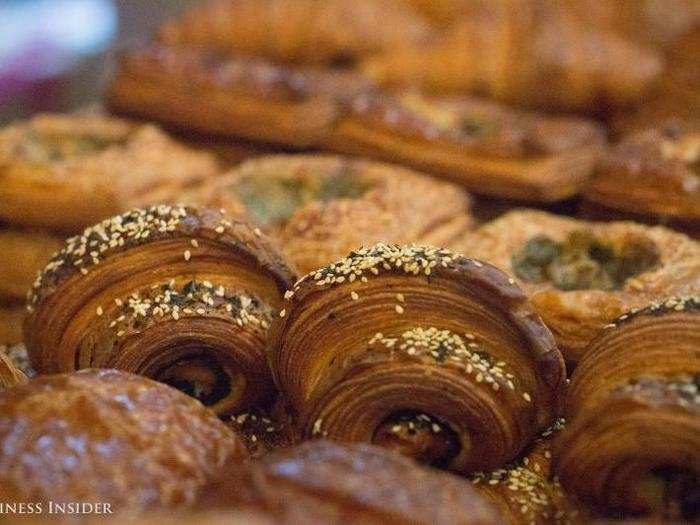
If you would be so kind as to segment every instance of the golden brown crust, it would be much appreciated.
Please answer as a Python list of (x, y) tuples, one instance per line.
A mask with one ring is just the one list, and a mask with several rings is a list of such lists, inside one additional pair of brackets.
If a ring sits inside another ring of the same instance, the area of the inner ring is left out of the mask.
[(532, 436), (549, 424), (557, 411), (565, 374), (562, 360), (551, 335), (531, 309), (523, 293), (507, 276), (492, 266), (436, 248), (379, 245), (352, 252), (349, 256), (302, 278), (288, 294), (288, 307), (282, 311), (272, 361), (276, 379), (303, 435), (323, 435), (337, 440), (381, 443), (425, 462), (462, 472), (495, 467), (516, 456)]
[(431, 33), (430, 27), (421, 17), (393, 0), (359, 0), (349, 3), (343, 0), (216, 0), (196, 7), (178, 18), (168, 21), (159, 32), (159, 39), (166, 43), (202, 46), (225, 52), (260, 56), (284, 61), (325, 63), (350, 60), (375, 52), (425, 41)]
[(0, 260), (0, 300), (11, 302), (24, 300), (38, 272), (45, 266), (52, 256), (63, 245), (63, 238), (43, 232), (18, 230), (14, 229), (0, 229), (0, 246), (3, 252), (3, 256)]
[(0, 304), (0, 344), (13, 345), (21, 342), (23, 338), (22, 333), (22, 325), (25, 314), (25, 309), (21, 304), (9, 305)]
[[(598, 223), (577, 220), (533, 210), (519, 210), (511, 212), (467, 235), (457, 249), (466, 255), (488, 261), (512, 275), (527, 293), (534, 307), (552, 331), (568, 363), (574, 365), (588, 343), (606, 324), (626, 311), (669, 296), (697, 293), (700, 287), (700, 246), (690, 238), (662, 227), (650, 227), (628, 222)], [(517, 275), (514, 258), (523, 252), (529, 241), (544, 235), (556, 243), (571, 241), (572, 235), (591, 236), (594, 242), (598, 241), (618, 255), (630, 249), (648, 250), (656, 261), (652, 266), (624, 281), (618, 289), (560, 289), (553, 285), (551, 279), (533, 283)]]
[(244, 220), (231, 218), (219, 211), (190, 207), (161, 205), (113, 217), (68, 240), (65, 248), (58, 253), (35, 282), (25, 329), (27, 345), (34, 364), (41, 372), (59, 372), (95, 367), (123, 369), (149, 376), (177, 387), (199, 399), (222, 415), (272, 400), (275, 394), (265, 355), (270, 322), (282, 300), (282, 293), (293, 281), (293, 274), (262, 233)]
[(0, 392), (0, 451), (0, 495), (4, 501), (60, 502), (80, 500), (110, 503), (115, 510), (137, 510), (152, 507), (181, 505), (193, 502), (198, 490), (210, 479), (218, 475), (226, 462), (243, 461), (245, 449), (236, 436), (200, 404), (175, 390), (139, 376), (108, 370), (86, 370), (77, 373), (41, 377), (23, 385)]
[(586, 198), (596, 203), (613, 209), (679, 220), (700, 227), (700, 179), (696, 167), (700, 159), (700, 132), (684, 127), (680, 122), (669, 122), (666, 126), (635, 133), (627, 137), (612, 150), (585, 191)]
[(139, 125), (99, 115), (50, 115), (39, 115), (31, 120), (10, 125), (0, 131), (0, 217), (14, 224), (72, 232), (133, 206), (150, 204), (166, 190), (174, 191), (184, 185), (218, 174), (218, 165), (210, 154), (190, 150), (174, 142), (152, 125)]
[(700, 472), (700, 394), (698, 382), (700, 375), (700, 296), (690, 297), (673, 297), (627, 313), (621, 316), (592, 341), (573, 376), (567, 404), (568, 419), (572, 422), (555, 446), (555, 467), (563, 483), (581, 502), (606, 515), (649, 515), (669, 519), (697, 520), (697, 501)]
[(205, 506), (252, 504), (257, 508), (270, 509), (279, 523), (330, 523), (462, 524), (467, 525), (499, 523), (501, 519), (490, 504), (476, 494), (467, 482), (451, 475), (422, 467), (407, 459), (379, 448), (361, 444), (342, 445), (320, 440), (314, 440), (295, 447), (274, 452), (249, 464), (246, 470), (230, 471), (229, 475), (206, 489)]
[(229, 211), (247, 210), (265, 232), (278, 239), (290, 261), (303, 273), (319, 268), (343, 256), (353, 249), (382, 242), (418, 242), (447, 246), (471, 227), (470, 197), (458, 187), (434, 180), (405, 168), (367, 161), (327, 155), (277, 155), (257, 158), (245, 162), (205, 189), (207, 196), (198, 198), (224, 207)]
[(27, 376), (15, 366), (15, 364), (6, 353), (6, 349), (4, 346), (0, 346), (0, 389), (9, 388), (27, 381)]

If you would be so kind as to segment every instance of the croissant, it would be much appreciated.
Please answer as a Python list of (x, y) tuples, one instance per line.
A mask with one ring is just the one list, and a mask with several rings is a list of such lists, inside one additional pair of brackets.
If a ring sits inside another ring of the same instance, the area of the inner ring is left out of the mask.
[(288, 303), (281, 316), (271, 357), (275, 377), (303, 437), (321, 436), (336, 440), (372, 442), (430, 464), (461, 472), (495, 468), (514, 458), (537, 432), (549, 425), (557, 411), (565, 377), (563, 361), (550, 333), (531, 309), (523, 293), (507, 276), (493, 267), (439, 248), (381, 244), (351, 252), (348, 257), (304, 276), (287, 295)]
[(23, 307), (20, 302), (19, 306), (15, 304), (5, 305), (0, 304), (0, 345), (13, 345), (22, 341), (22, 324), (25, 312)]
[(219, 211), (193, 207), (160, 205), (131, 211), (106, 220), (71, 239), (47, 266), (35, 283), (29, 302), (29, 315), (25, 324), (25, 340), (32, 362), (41, 373), (67, 372), (82, 368), (114, 368), (140, 374), (169, 384), (197, 398), (221, 416), (271, 401), (275, 391), (265, 357), (269, 325), (282, 301), (282, 293), (294, 281), (292, 272), (263, 235), (243, 220), (230, 218)]
[(227, 469), (226, 475), (211, 484), (203, 491), (205, 497), (198, 503), (205, 508), (225, 508), (247, 506), (273, 513), (276, 523), (381, 524), (501, 524), (500, 516), (490, 504), (473, 490), (466, 481), (446, 473), (422, 467), (396, 454), (366, 444), (353, 444), (343, 445), (323, 440), (313, 440), (292, 448), (277, 451), (249, 463), (242, 469)]
[(221, 51), (261, 56), (277, 60), (324, 63), (343, 62), (376, 52), (425, 41), (432, 33), (430, 26), (412, 10), (392, 0), (292, 0), (218, 0), (197, 6), (180, 17), (169, 21), (159, 30), (159, 39), (169, 44), (182, 44), (202, 46)]
[(568, 365), (575, 366), (586, 346), (602, 327), (626, 311), (667, 296), (700, 293), (700, 245), (686, 236), (661, 227), (650, 227), (630, 222), (599, 223), (583, 221), (532, 210), (516, 210), (484, 225), (455, 245), (455, 249), (471, 257), (488, 261), (511, 275), (526, 292), (535, 309), (553, 333)]
[(397, 48), (367, 59), (362, 68), (368, 75), (385, 85), (415, 85), (432, 92), (477, 93), (505, 102), (525, 106), (560, 110), (597, 111), (603, 106), (618, 106), (638, 102), (661, 74), (663, 61), (658, 53), (640, 46), (606, 29), (583, 23), (561, 2), (542, 0), (499, 0), (484, 5), (488, 8), (478, 10), (471, 16), (461, 18), (449, 31), (430, 45)]
[(639, 213), (661, 219), (673, 219), (692, 228), (700, 228), (700, 181), (696, 166), (700, 159), (700, 131), (691, 129), (676, 121), (658, 129), (651, 129), (632, 134), (616, 146), (604, 161), (585, 192), (585, 197), (594, 204), (624, 212)]
[(215, 158), (208, 153), (191, 151), (174, 142), (152, 125), (139, 125), (99, 115), (39, 115), (28, 121), (16, 123), (0, 130), (0, 219), (16, 225), (45, 228), (72, 233), (100, 220), (134, 206), (153, 203), (168, 188), (173, 192), (186, 185), (217, 174), (218, 168)]
[(315, 155), (280, 155), (260, 157), (245, 162), (203, 189), (205, 194), (193, 198), (201, 202), (210, 202), (227, 209), (247, 211), (266, 232), (278, 239), (290, 261), (302, 272), (308, 272), (340, 258), (356, 247), (381, 242), (423, 242), (438, 245), (447, 245), (471, 227), (470, 198), (460, 188), (396, 166), (335, 156)]
[(670, 298), (626, 313), (612, 322), (592, 341), (573, 376), (567, 403), (567, 412), (571, 423), (554, 446), (554, 468), (564, 487), (596, 512), (611, 516), (632, 516), (649, 515), (664, 519), (696, 521), (699, 517), (700, 477), (700, 386), (700, 296)]
[(199, 403), (171, 388), (145, 378), (113, 370), (84, 370), (76, 373), (40, 377), (10, 389), (0, 391), (0, 501), (26, 501), (46, 504), (76, 501), (95, 502), (110, 506), (113, 512), (193, 503), (204, 484), (219, 475), (224, 465), (243, 461), (246, 455), (244, 446), (229, 429)]
[(14, 363), (6, 353), (6, 348), (0, 345), (0, 390), (7, 388), (9, 388), (27, 381), (26, 375), (16, 367)]

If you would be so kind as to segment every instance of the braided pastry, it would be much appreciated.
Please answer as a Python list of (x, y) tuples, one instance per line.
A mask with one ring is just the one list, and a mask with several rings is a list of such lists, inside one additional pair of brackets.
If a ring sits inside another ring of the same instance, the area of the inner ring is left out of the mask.
[(514, 458), (537, 432), (549, 425), (556, 414), (565, 376), (563, 361), (550, 333), (531, 309), (520, 289), (495, 267), (436, 248), (378, 245), (353, 252), (346, 258), (304, 276), (288, 294), (271, 360), (277, 380), (303, 437), (324, 436), (337, 440), (372, 442), (430, 464), (462, 472), (495, 468)]
[(573, 376), (567, 404), (567, 411), (571, 424), (556, 443), (554, 467), (563, 485), (583, 503), (600, 513), (612, 516), (653, 515), (658, 518), (695, 521), (699, 518), (700, 477), (700, 297), (676, 297), (653, 303), (646, 307), (625, 313), (608, 326), (592, 341)]
[(37, 279), (30, 298), (29, 316), (25, 325), (25, 339), (33, 364), (43, 373), (64, 372), (84, 368), (115, 368), (145, 375), (176, 387), (197, 398), (221, 415), (269, 402), (275, 394), (265, 355), (269, 324), (282, 300), (282, 293), (293, 281), (291, 272), (263, 235), (244, 221), (232, 219), (218, 211), (189, 207), (161, 205), (116, 216), (84, 231), (82, 235), (70, 239)]

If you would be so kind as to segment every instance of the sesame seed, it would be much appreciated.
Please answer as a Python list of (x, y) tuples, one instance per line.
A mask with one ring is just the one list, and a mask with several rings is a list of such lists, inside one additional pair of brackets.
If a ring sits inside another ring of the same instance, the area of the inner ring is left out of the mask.
[(191, 252), (188, 250), (187, 249), (184, 253), (184, 257), (185, 261), (189, 261), (191, 257)]

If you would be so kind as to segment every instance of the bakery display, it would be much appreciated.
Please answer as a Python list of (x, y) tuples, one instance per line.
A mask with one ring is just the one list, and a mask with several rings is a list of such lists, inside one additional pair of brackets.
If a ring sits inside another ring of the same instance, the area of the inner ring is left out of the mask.
[(686, 236), (662, 227), (650, 227), (631, 222), (588, 222), (533, 210), (517, 210), (508, 213), (467, 235), (456, 248), (469, 256), (488, 261), (510, 274), (526, 292), (535, 309), (552, 332), (569, 365), (575, 365), (587, 345), (600, 329), (628, 310), (641, 307), (651, 300), (661, 300), (666, 296), (694, 294), (700, 289), (700, 244)]
[(250, 463), (243, 469), (229, 469), (224, 477), (206, 488), (204, 501), (199, 503), (206, 508), (236, 505), (249, 505), (273, 513), (277, 523), (368, 523), (483, 525), (501, 523), (500, 517), (493, 507), (471, 487), (467, 481), (452, 475), (420, 466), (408, 459), (373, 446), (362, 444), (342, 445), (323, 440), (314, 440), (295, 447), (274, 452)]
[(61, 502), (88, 501), (111, 505), (115, 512), (192, 504), (207, 481), (219, 475), (226, 462), (243, 461), (246, 455), (244, 447), (235, 435), (201, 404), (173, 389), (145, 378), (122, 372), (106, 370), (84, 370), (76, 373), (41, 377), (19, 386), (0, 391), (0, 498), (4, 501)]
[(536, 433), (550, 425), (558, 411), (565, 378), (563, 360), (548, 329), (543, 325), (514, 281), (495, 267), (439, 248), (381, 244), (351, 252), (347, 257), (306, 275), (288, 292), (271, 358), (276, 380), (304, 437), (322, 436), (338, 440), (369, 442), (397, 451), (422, 462), (461, 472), (494, 468), (515, 457)]
[(355, 247), (383, 242), (420, 242), (447, 246), (471, 228), (470, 199), (459, 187), (434, 180), (422, 174), (400, 167), (352, 158), (327, 155), (274, 155), (255, 158), (244, 162), (203, 189), (195, 196), (195, 200), (204, 201), (223, 207), (228, 211), (247, 212), (265, 232), (276, 238), (290, 260), (300, 272), (306, 273), (342, 257)]
[(583, 503), (600, 513), (610, 516), (629, 515), (647, 515), (658, 519), (695, 521), (698, 517), (700, 490), (700, 398), (698, 381), (700, 370), (700, 298), (696, 296), (667, 298), (625, 313), (608, 326), (592, 341), (573, 376), (567, 404), (567, 417), (572, 421), (555, 446), (555, 469), (564, 487)]
[(83, 368), (115, 368), (144, 375), (172, 385), (200, 400), (218, 414), (225, 415), (273, 400), (275, 391), (265, 356), (270, 324), (282, 302), (282, 295), (293, 281), (293, 274), (263, 234), (244, 220), (230, 217), (217, 210), (161, 205), (117, 215), (68, 240), (36, 280), (30, 299), (24, 336), (33, 365), (42, 373), (67, 372)]

